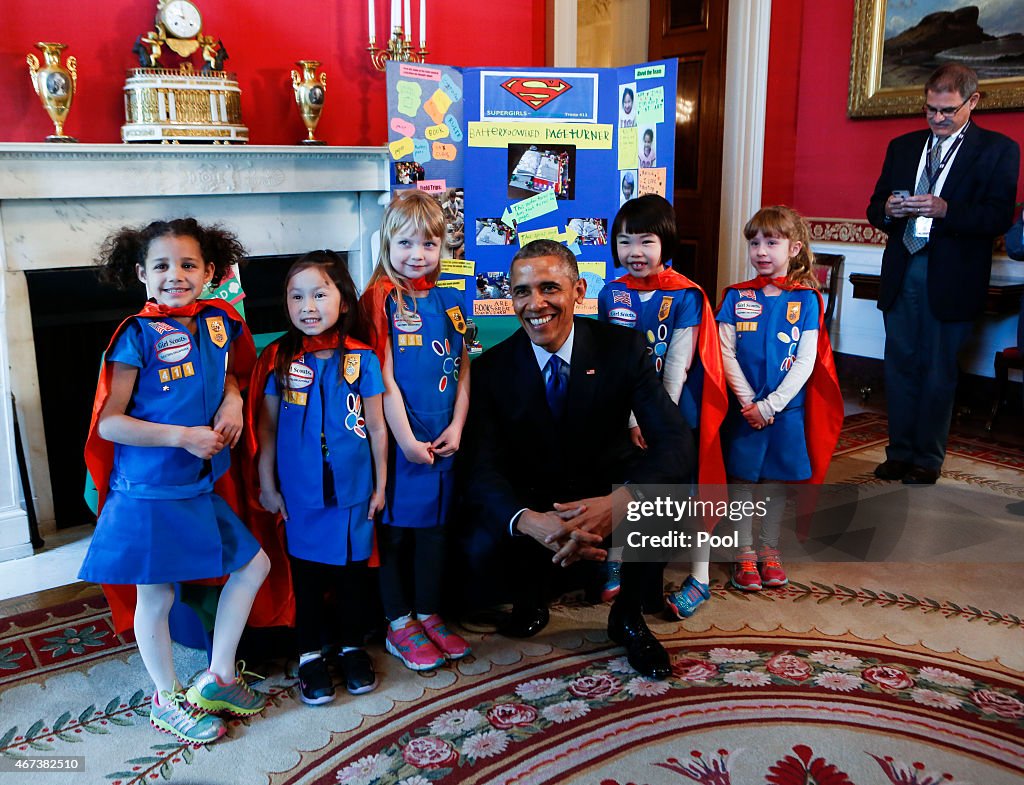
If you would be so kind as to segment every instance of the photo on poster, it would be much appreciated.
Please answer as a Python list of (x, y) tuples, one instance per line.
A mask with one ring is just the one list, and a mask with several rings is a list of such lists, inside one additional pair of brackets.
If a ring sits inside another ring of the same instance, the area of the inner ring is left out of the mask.
[(481, 121), (519, 122), (545, 120), (571, 121), (577, 123), (597, 123), (599, 73), (501, 70), (503, 71), (480, 71)]
[(568, 228), (572, 229), (578, 236), (577, 242), (581, 245), (607, 245), (607, 218), (571, 218), (568, 222)]
[(498, 246), (514, 244), (518, 235), (515, 229), (504, 224), (500, 217), (495, 218), (476, 218), (476, 232), (475, 236), (477, 245)]
[(508, 144), (508, 189), (507, 196), (512, 199), (520, 199), (553, 189), (557, 199), (573, 199), (575, 184), (576, 145), (540, 145)]
[(627, 83), (619, 86), (619, 128), (636, 127), (636, 118), (637, 114), (636, 103), (636, 83)]
[(442, 208), (446, 224), (446, 233), (445, 244), (447, 248), (447, 258), (456, 259), (465, 259), (464, 190), (463, 188), (448, 188), (445, 192), (436, 196)]
[(620, 198), (619, 203), (620, 207), (627, 201), (637, 196), (637, 170), (624, 170), (620, 172)]
[(395, 183), (401, 185), (412, 185), (425, 179), (425, 172), (424, 168), (421, 164), (413, 162), (396, 162), (394, 166), (395, 168)]
[(512, 298), (508, 272), (488, 272), (477, 274), (476, 279), (476, 299), (483, 300), (488, 299), (495, 300)]
[(640, 168), (652, 168), (656, 166), (656, 129), (652, 127), (642, 128), (638, 155)]

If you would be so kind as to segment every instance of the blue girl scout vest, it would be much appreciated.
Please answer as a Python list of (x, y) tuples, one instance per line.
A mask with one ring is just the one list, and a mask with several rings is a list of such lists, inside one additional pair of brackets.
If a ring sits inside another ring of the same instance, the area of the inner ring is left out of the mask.
[[(273, 375), (268, 378), (266, 393), (280, 396), (277, 438), (277, 470), (282, 492), (289, 510), (301, 508), (321, 509), (328, 506), (349, 507), (364, 503), (373, 493), (373, 477), (371, 455), (363, 413), (362, 399), (384, 393), (384, 387), (379, 362), (371, 349), (338, 348), (329, 359), (319, 360), (310, 352), (297, 357), (289, 364), (287, 389), (281, 389)], [(330, 475), (320, 470), (326, 462)]]
[[(613, 281), (601, 289), (598, 298), (598, 318), (602, 321), (639, 330), (645, 337), (647, 351), (659, 379), (663, 376), (665, 357), (675, 330), (701, 325), (702, 305), (702, 293), (695, 288), (666, 291), (656, 289), (646, 303), (640, 299), (641, 291), (630, 289), (620, 281)], [(680, 409), (689, 426), (695, 430), (699, 425), (699, 409), (703, 380), (703, 369), (699, 361), (699, 353), (696, 353), (679, 400)]]
[[(153, 318), (138, 316), (124, 330), (105, 359), (139, 367), (136, 389), (126, 410), (127, 415), (150, 422), (186, 426), (210, 426), (222, 401), (230, 345), (243, 328), (240, 323), (228, 318), (218, 309), (208, 308), (196, 315), (197, 334), (193, 335), (174, 318)], [(114, 461), (109, 488), (137, 498), (166, 499), (186, 499), (212, 491), (214, 482), (230, 467), (230, 450), (222, 450), (209, 460), (200, 459), (184, 449), (173, 447), (139, 447), (117, 443), (114, 447)]]

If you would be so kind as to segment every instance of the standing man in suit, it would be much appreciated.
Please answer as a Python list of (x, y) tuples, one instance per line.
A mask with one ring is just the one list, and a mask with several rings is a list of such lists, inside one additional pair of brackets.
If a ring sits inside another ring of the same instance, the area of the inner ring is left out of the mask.
[[(512, 302), (522, 328), (475, 361), (470, 416), (464, 436), (469, 557), (493, 578), (496, 567), (507, 567), (514, 610), (498, 631), (514, 637), (528, 637), (540, 631), (548, 622), (547, 600), (552, 568), (582, 559), (602, 560), (607, 554), (601, 545), (614, 528), (612, 502), (624, 505), (634, 497), (626, 488), (611, 490), (618, 483), (681, 483), (693, 467), (694, 447), (687, 426), (656, 377), (638, 332), (574, 316), (574, 306), (585, 298), (586, 281), (580, 278), (575, 256), (565, 246), (547, 239), (526, 244), (513, 259), (510, 272)], [(669, 656), (647, 627), (642, 614), (641, 589), (658, 576), (663, 565), (627, 561), (622, 568), (621, 591), (609, 613), (608, 630), (611, 639), (625, 646), (630, 664), (646, 677), (663, 678), (670, 674)], [(649, 444), (646, 452), (633, 447), (626, 427), (632, 410)]]
[(960, 63), (939, 66), (924, 87), (924, 112), (929, 128), (892, 139), (866, 214), (870, 222), (889, 235), (882, 262), (878, 307), (884, 312), (886, 335), (884, 356), (889, 436), (886, 461), (875, 468), (876, 477), (912, 484), (935, 484), (943, 463), (958, 373), (957, 354), (971, 333), (974, 319), (982, 313), (989, 283), (993, 239), (1007, 230), (1012, 221), (1020, 158), (1019, 145), (1006, 136), (979, 128), (970, 117), (980, 98), (976, 72)]

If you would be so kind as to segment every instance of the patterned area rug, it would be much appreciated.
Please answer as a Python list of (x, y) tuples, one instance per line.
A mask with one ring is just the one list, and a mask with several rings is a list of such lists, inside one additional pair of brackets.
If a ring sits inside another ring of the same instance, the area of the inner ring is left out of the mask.
[[(0, 765), (27, 755), (82, 755), (85, 776), (21, 775), (0, 768), (0, 782), (176, 783), (298, 785), (337, 783), (424, 785), (431, 783), (569, 783), (573, 785), (659, 785), (666, 783), (802, 785), (1007, 785), (1024, 782), (1024, 608), (1018, 587), (1020, 565), (797, 564), (787, 588), (746, 595), (724, 587), (725, 573), (714, 567), (713, 600), (686, 623), (650, 620), (674, 658), (674, 676), (661, 683), (638, 678), (605, 635), (606, 608), (578, 604), (555, 606), (550, 627), (529, 641), (510, 641), (496, 635), (469, 635), (474, 657), (432, 674), (413, 674), (379, 649), (372, 650), (381, 680), (377, 691), (316, 708), (297, 702), (291, 666), (271, 662), (261, 685), (271, 702), (262, 717), (231, 723), (228, 738), (196, 750), (153, 730), (147, 722), (151, 688), (134, 644), (114, 634), (101, 596), (0, 620)], [(954, 440), (940, 486), (965, 484), (1014, 505), (1024, 498), (1018, 454), (988, 441)], [(832, 480), (865, 484), (884, 444), (884, 419), (856, 414), (848, 420)], [(203, 653), (177, 648), (178, 673), (192, 676), (204, 666)]]

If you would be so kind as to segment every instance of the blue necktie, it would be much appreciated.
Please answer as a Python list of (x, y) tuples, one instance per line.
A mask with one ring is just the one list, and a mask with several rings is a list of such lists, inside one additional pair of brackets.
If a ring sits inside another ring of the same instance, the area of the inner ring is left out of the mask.
[(546, 366), (546, 396), (549, 407), (555, 419), (561, 419), (564, 413), (567, 396), (569, 366), (557, 355), (552, 355)]

